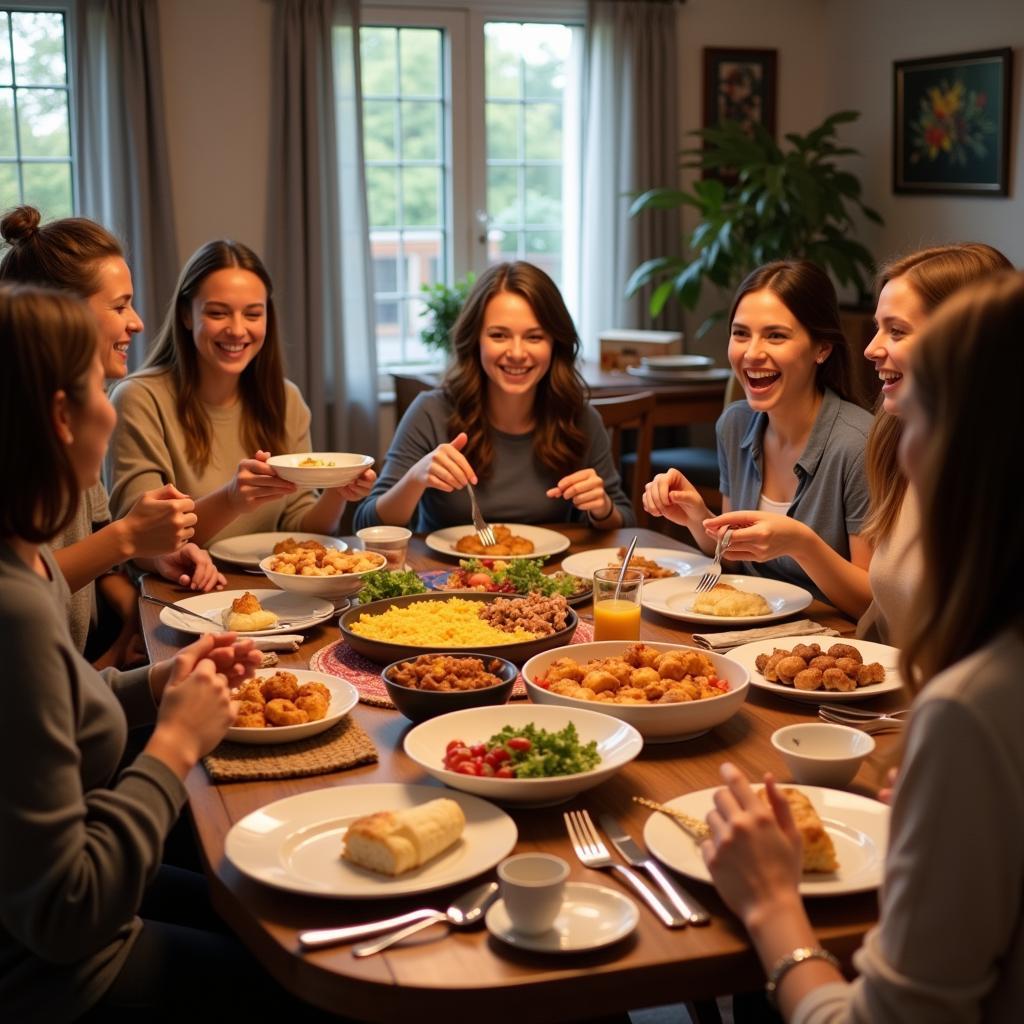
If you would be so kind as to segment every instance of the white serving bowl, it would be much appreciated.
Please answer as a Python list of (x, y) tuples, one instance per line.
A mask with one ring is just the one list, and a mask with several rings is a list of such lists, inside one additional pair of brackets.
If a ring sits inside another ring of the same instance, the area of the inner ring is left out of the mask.
[[(643, 745), (642, 737), (631, 725), (588, 709), (579, 710), (535, 705), (500, 705), (466, 709), (433, 718), (413, 728), (405, 737), (404, 748), (407, 755), (428, 773), (448, 786), (500, 803), (524, 806), (543, 806), (560, 803), (606, 780), (639, 754)], [(560, 731), (570, 723), (574, 723), (581, 743), (596, 740), (601, 760), (597, 767), (589, 771), (571, 775), (534, 779), (505, 779), (464, 775), (443, 768), (446, 747), (451, 739), (460, 739), (469, 744), (484, 743), (506, 726), (521, 727), (531, 723), (550, 732)]]
[(875, 748), (875, 741), (871, 736), (857, 729), (841, 725), (817, 722), (808, 722), (787, 726), (776, 730), (771, 737), (772, 744), (782, 755), (794, 781), (804, 784), (841, 789), (852, 781), (864, 760)]
[[(368, 455), (332, 452), (307, 452), (272, 456), (267, 463), (282, 478), (307, 489), (343, 486), (351, 482), (374, 464), (374, 458)], [(310, 458), (333, 465), (303, 467), (300, 463)]]
[[(557, 694), (535, 683), (535, 679), (544, 677), (549, 666), (560, 658), (569, 657), (581, 664), (621, 654), (630, 643), (623, 641), (601, 641), (560, 647), (538, 654), (524, 664), (522, 674), (531, 700), (538, 705), (557, 705), (573, 709), (590, 709), (619, 719), (635, 727), (647, 742), (655, 743), (670, 742), (694, 738), (729, 719), (745, 701), (749, 685), (749, 674), (745, 668), (726, 656), (707, 651), (698, 651), (708, 657), (714, 665), (719, 678), (727, 681), (731, 689), (723, 695), (685, 703), (634, 705), (587, 701)], [(696, 650), (684, 645), (644, 641), (647, 646), (662, 652), (681, 649)]]
[(288, 574), (270, 570), (269, 565), (278, 555), (268, 556), (260, 561), (259, 567), (270, 581), (282, 590), (334, 600), (353, 595), (362, 588), (364, 579), (369, 573), (386, 567), (387, 561), (384, 555), (374, 552), (366, 552), (368, 557), (379, 559), (379, 564), (372, 569), (355, 573), (346, 573), (330, 576), (305, 576)]

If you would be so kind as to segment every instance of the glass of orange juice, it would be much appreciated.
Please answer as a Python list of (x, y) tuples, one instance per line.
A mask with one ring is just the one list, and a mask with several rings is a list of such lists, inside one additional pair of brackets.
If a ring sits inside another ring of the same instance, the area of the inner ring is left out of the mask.
[(641, 601), (643, 574), (639, 569), (626, 569), (619, 584), (620, 570), (615, 567), (595, 570), (593, 580), (594, 620), (594, 641), (615, 640), (636, 641), (640, 639)]

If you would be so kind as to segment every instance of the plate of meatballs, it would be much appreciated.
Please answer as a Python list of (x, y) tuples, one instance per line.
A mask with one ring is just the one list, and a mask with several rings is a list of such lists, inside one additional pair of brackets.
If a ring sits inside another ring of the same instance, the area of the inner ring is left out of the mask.
[(239, 702), (238, 713), (234, 725), (228, 729), (225, 739), (233, 742), (262, 745), (282, 744), (311, 737), (329, 729), (358, 703), (358, 692), (350, 683), (329, 675), (299, 669), (281, 669), (273, 673), (263, 672), (231, 691), (232, 699)]
[(790, 698), (818, 703), (856, 701), (900, 690), (903, 684), (897, 669), (899, 651), (893, 647), (859, 639), (799, 636), (749, 643), (728, 651), (728, 656), (749, 670), (751, 685)]

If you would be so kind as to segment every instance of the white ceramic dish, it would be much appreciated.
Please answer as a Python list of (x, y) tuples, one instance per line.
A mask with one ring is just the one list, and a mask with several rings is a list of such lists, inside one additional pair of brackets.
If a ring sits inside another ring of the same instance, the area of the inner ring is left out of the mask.
[[(637, 547), (635, 554), (657, 563), (667, 569), (673, 570), (681, 577), (697, 572), (702, 573), (706, 567), (711, 564), (712, 559), (693, 549), (681, 548), (641, 548)], [(621, 565), (621, 557), (618, 552), (619, 548), (601, 548), (578, 553), (565, 558), (561, 564), (561, 569), (570, 574), (592, 580), (595, 570)], [(644, 589), (655, 581), (645, 579)]]
[(621, 940), (634, 931), (639, 919), (639, 911), (632, 899), (605, 886), (571, 882), (566, 884), (564, 901), (552, 927), (543, 933), (531, 935), (520, 933), (513, 928), (503, 901), (499, 900), (490, 907), (485, 918), (487, 928), (493, 936), (516, 948), (545, 953), (570, 953), (601, 948)]
[(387, 561), (384, 555), (374, 552), (366, 552), (367, 556), (372, 558), (378, 563), (371, 569), (356, 573), (348, 573), (332, 576), (298, 576), (274, 571), (269, 568), (270, 561), (279, 556), (271, 555), (260, 561), (259, 567), (270, 581), (282, 590), (297, 594), (328, 599), (335, 602), (339, 599), (353, 595), (361, 589), (365, 578), (369, 573), (387, 567)]
[(665, 356), (641, 357), (641, 365), (651, 370), (660, 370), (676, 371), (691, 370), (712, 367), (715, 361), (712, 357), (693, 354), (678, 354)]
[[(240, 633), (245, 636), (267, 636), (304, 630), (328, 619), (335, 613), (332, 601), (276, 590), (252, 589), (247, 592), (255, 596), (263, 608), (276, 614), (280, 620), (289, 624), (263, 630)], [(177, 606), (221, 622), (223, 611), (231, 606), (234, 600), (243, 596), (246, 591), (237, 590), (208, 593), (189, 597), (175, 602)], [(159, 616), (161, 622), (175, 629), (195, 635), (219, 631), (213, 621), (206, 629), (200, 620), (164, 607)], [(220, 632), (227, 628), (222, 626)]]
[[(605, 781), (640, 753), (644, 742), (638, 731), (627, 723), (592, 710), (539, 705), (500, 705), (467, 709), (433, 718), (413, 728), (404, 739), (404, 752), (423, 769), (448, 786), (505, 804), (521, 806), (544, 806), (560, 803)], [(581, 743), (596, 741), (601, 760), (593, 770), (576, 774), (534, 779), (502, 779), (459, 774), (443, 767), (446, 745), (453, 739), (460, 739), (469, 744), (484, 743), (505, 726), (522, 727), (531, 723), (552, 733), (566, 727), (571, 721), (575, 726)]]
[(655, 369), (641, 365), (627, 367), (627, 374), (652, 381), (668, 383), (703, 383), (727, 380), (732, 374), (732, 370), (728, 368), (716, 368), (675, 370)]
[(348, 543), (337, 538), (325, 535), (295, 532), (266, 532), (237, 536), (218, 541), (211, 545), (209, 551), (213, 558), (249, 568), (257, 569), (261, 560), (273, 553), (274, 545), (289, 539), (298, 541), (311, 540), (317, 541), (326, 547), (332, 547), (340, 551), (348, 550)]
[[(462, 537), (476, 534), (472, 525), (451, 527), (431, 533), (424, 539), (427, 547), (439, 554), (455, 558), (480, 557), (499, 558), (506, 561), (530, 558), (542, 558), (561, 553), (570, 546), (570, 540), (562, 534), (552, 530), (525, 524), (503, 523), (516, 536), (520, 536), (534, 543), (534, 551), (529, 554), (519, 555), (497, 555), (475, 556), (457, 550), (455, 545)], [(492, 526), (500, 524), (491, 522)]]
[[(854, 702), (903, 690), (903, 682), (897, 668), (899, 653), (897, 648), (855, 638), (803, 635), (748, 643), (730, 650), (729, 657), (743, 665), (749, 673), (751, 685), (776, 695), (800, 701), (822, 703)], [(825, 690), (806, 691), (766, 680), (756, 668), (756, 658), (763, 653), (770, 653), (776, 648), (789, 649), (800, 643), (818, 643), (824, 652), (835, 643), (849, 644), (860, 651), (866, 663), (878, 662), (886, 669), (886, 676), (883, 682), (846, 692)]]
[(780, 752), (793, 779), (796, 783), (834, 788), (842, 788), (849, 784), (856, 775), (864, 759), (874, 751), (876, 745), (873, 738), (861, 730), (842, 725), (822, 722), (804, 722), (782, 727), (772, 734), (771, 741), (774, 748)]
[[(804, 793), (812, 802), (833, 842), (840, 868), (833, 874), (803, 874), (799, 889), (803, 896), (835, 896), (874, 890), (882, 881), (889, 826), (890, 808), (878, 801), (838, 790), (799, 785), (791, 787)], [(652, 854), (669, 867), (691, 878), (710, 883), (711, 879), (697, 844), (668, 816), (654, 811), (649, 817), (644, 828), (644, 840)], [(720, 787), (713, 787), (663, 802), (669, 807), (702, 820), (713, 807), (713, 795)]]
[[(281, 478), (293, 482), (302, 489), (308, 489), (343, 486), (351, 482), (373, 465), (375, 460), (371, 456), (353, 453), (329, 452), (307, 452), (272, 456), (267, 462)], [(310, 459), (317, 460), (326, 464), (319, 466), (301, 466), (302, 462)]]
[[(225, 739), (234, 742), (255, 745), (275, 745), (310, 738), (331, 728), (358, 703), (359, 693), (353, 685), (334, 676), (286, 667), (281, 670), (295, 675), (300, 685), (311, 682), (323, 683), (331, 692), (331, 698), (326, 717), (322, 720), (291, 726), (256, 728), (229, 727)], [(268, 678), (276, 673), (269, 670), (261, 670), (255, 677), (260, 680)]]
[(764, 597), (771, 609), (770, 613), (756, 616), (719, 616), (692, 611), (692, 604), (697, 597), (696, 589), (700, 578), (699, 574), (644, 582), (642, 598), (643, 607), (677, 620), (726, 627), (763, 624), (787, 617), (806, 608), (814, 598), (804, 589), (788, 583), (754, 576), (722, 575), (720, 580), (748, 593), (759, 594)]
[[(279, 800), (249, 814), (233, 826), (225, 839), (225, 856), (245, 875), (264, 884), (289, 891), (319, 896), (367, 899), (382, 899), (421, 893), (457, 884), (491, 869), (513, 849), (517, 839), (517, 827), (507, 814), (486, 801), (440, 787), (385, 783), (364, 785), (341, 784), (330, 788), (309, 791)], [(354, 819), (383, 810), (398, 810), (447, 796), (460, 804), (467, 821), (460, 841), (418, 869), (393, 878), (377, 874), (341, 859), (343, 837)]]
[[(538, 705), (555, 705), (571, 709), (591, 709), (633, 725), (648, 743), (663, 743), (690, 739), (700, 735), (731, 718), (745, 701), (748, 689), (748, 671), (726, 656), (707, 651), (698, 651), (710, 657), (720, 677), (729, 683), (730, 691), (720, 696), (691, 702), (648, 706), (590, 702), (553, 693), (533, 681), (539, 677), (543, 677), (548, 667), (559, 658), (570, 657), (582, 664), (595, 659), (612, 657), (621, 654), (629, 644), (623, 641), (602, 641), (557, 648), (534, 656), (523, 667), (522, 673), (530, 699)], [(662, 652), (680, 649), (697, 650), (669, 643), (652, 642), (647, 645)]]

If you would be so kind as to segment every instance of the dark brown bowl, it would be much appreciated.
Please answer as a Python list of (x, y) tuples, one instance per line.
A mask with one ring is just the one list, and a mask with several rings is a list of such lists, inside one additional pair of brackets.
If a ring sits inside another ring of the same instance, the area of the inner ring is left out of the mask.
[[(408, 657), (402, 658), (387, 666), (380, 675), (387, 691), (398, 711), (413, 722), (419, 722), (454, 711), (490, 705), (499, 705), (507, 703), (519, 673), (516, 665), (506, 659), (475, 651), (461, 653), (455, 657), (469, 657), (478, 658), (486, 662), (494, 658), (501, 663), (494, 673), (501, 679), (500, 683), (474, 690), (435, 691), (415, 689), (401, 685), (391, 680), (390, 673), (396, 666), (412, 659)], [(442, 653), (430, 651), (421, 653), (429, 654)]]
[[(354, 650), (371, 660), (385, 665), (426, 652), (450, 654), (467, 654), (471, 648), (427, 645), (417, 646), (374, 640), (356, 634), (348, 627), (363, 614), (382, 613), (392, 606), (404, 607), (413, 603), (447, 601), (454, 597), (469, 601), (490, 602), (511, 596), (506, 594), (435, 594), (410, 595), (373, 602), (351, 608), (340, 617), (339, 626), (342, 636)], [(570, 643), (578, 622), (577, 614), (570, 608), (566, 627), (562, 630), (534, 640), (472, 648), (475, 652), (506, 659), (518, 665), (544, 651)]]

